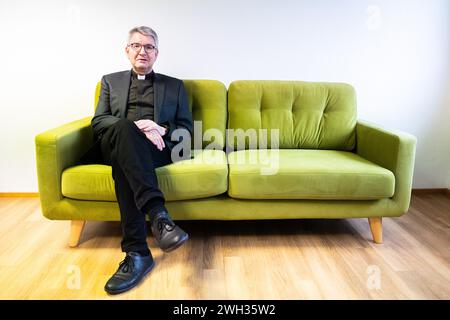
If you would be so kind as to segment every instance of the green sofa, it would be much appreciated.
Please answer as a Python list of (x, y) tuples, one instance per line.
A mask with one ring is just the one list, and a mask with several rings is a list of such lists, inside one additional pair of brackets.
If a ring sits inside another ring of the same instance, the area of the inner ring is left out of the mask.
[[(317, 83), (294, 81), (236, 81), (231, 83), (228, 89), (220, 82), (211, 80), (184, 80), (195, 125), (193, 158), (174, 163), (157, 169), (159, 184), (167, 199), (167, 208), (175, 220), (228, 220), (326, 218), (368, 218), (374, 241), (382, 243), (382, 217), (399, 217), (409, 209), (416, 142), (414, 137), (406, 133), (390, 131), (365, 121), (357, 120), (356, 99), (354, 90), (350, 85), (339, 83)], [(77, 246), (86, 220), (119, 221), (120, 217), (110, 166), (97, 164), (80, 166), (79, 159), (92, 143), (91, 116), (39, 134), (35, 138), (39, 191), (43, 215), (49, 219), (73, 221), (68, 245)], [(95, 106), (101, 89), (98, 83), (95, 96)]]

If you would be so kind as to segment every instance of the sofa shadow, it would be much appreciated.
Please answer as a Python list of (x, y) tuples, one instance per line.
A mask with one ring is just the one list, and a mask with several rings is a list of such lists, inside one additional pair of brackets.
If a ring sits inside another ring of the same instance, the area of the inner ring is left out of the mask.
[[(221, 239), (224, 244), (231, 247), (242, 246), (258, 247), (262, 246), (273, 247), (279, 246), (279, 241), (282, 241), (284, 247), (289, 246), (294, 246), (298, 247), (314, 245), (321, 245), (341, 247), (346, 246), (369, 247), (371, 240), (369, 229), (366, 225), (367, 231), (363, 236), (355, 227), (355, 220), (367, 220), (365, 219), (292, 219), (284, 220), (235, 220), (229, 221), (207, 220), (177, 220), (176, 222), (180, 227), (188, 232), (190, 237), (190, 242), (198, 243)], [(119, 248), (122, 235), (120, 222), (112, 221), (88, 221), (81, 237), (79, 247), (96, 249), (103, 248)], [(148, 225), (148, 242), (151, 247), (153, 242), (149, 222)], [(272, 241), (275, 237), (278, 241)]]

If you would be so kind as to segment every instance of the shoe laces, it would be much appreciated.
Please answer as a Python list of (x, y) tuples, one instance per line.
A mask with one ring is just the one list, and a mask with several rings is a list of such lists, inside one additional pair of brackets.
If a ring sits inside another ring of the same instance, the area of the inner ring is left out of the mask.
[(157, 224), (157, 229), (161, 235), (164, 229), (168, 231), (169, 232), (174, 231), (172, 230), (176, 227), (175, 226), (174, 222), (170, 219), (166, 217), (161, 217), (163, 218), (158, 219)]
[(128, 273), (128, 271), (133, 272), (134, 268), (134, 262), (131, 256), (129, 255), (127, 255), (124, 260), (120, 262), (119, 267), (120, 270), (125, 273)]

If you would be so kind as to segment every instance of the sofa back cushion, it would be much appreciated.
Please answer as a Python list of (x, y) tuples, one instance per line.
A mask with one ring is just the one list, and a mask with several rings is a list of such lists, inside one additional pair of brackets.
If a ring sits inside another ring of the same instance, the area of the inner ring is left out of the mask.
[(238, 129), (246, 134), (245, 143), (245, 149), (252, 148), (249, 137), (255, 138), (248, 129), (256, 129), (257, 147), (263, 148), (261, 142), (260, 129), (267, 129), (268, 145), (274, 147), (271, 143), (271, 129), (279, 129), (279, 149), (316, 149), (353, 150), (355, 145), (356, 109), (356, 100), (355, 91), (351, 85), (340, 83), (304, 82), (298, 81), (242, 80), (230, 83), (228, 94), (228, 129), (234, 129), (234, 133), (229, 131), (228, 144), (235, 149), (243, 149), (238, 142)]
[[(224, 84), (215, 80), (183, 80), (187, 92), (190, 109), (192, 112), (194, 123), (194, 141), (202, 141), (203, 148), (213, 142), (216, 149), (223, 149), (225, 146), (225, 134), (227, 119), (227, 92)], [(201, 137), (197, 137), (200, 133), (199, 125), (201, 125)], [(197, 144), (193, 144), (194, 148), (197, 149)]]
[[(225, 146), (225, 133), (227, 118), (227, 108), (226, 104), (227, 94), (225, 85), (219, 81), (213, 80), (183, 80), (188, 97), (189, 107), (192, 113), (194, 121), (199, 121), (195, 127), (199, 129), (201, 123), (201, 136), (196, 138), (196, 135), (200, 135), (200, 130), (196, 130), (194, 130), (194, 136), (192, 141), (199, 139), (198, 141), (202, 141), (202, 148), (213, 142), (217, 149), (223, 149)], [(98, 82), (95, 93), (95, 97), (94, 106), (97, 106), (101, 88), (101, 82)], [(213, 129), (212, 135), (207, 133), (203, 140), (202, 138), (207, 130), (211, 133), (209, 129)], [(195, 148), (196, 146), (193, 142)]]

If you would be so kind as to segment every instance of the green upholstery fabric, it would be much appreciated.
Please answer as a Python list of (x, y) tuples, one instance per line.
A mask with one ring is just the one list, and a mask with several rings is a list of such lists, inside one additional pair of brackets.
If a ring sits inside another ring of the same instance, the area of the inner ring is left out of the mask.
[[(221, 194), (227, 192), (228, 182), (228, 170), (226, 157), (224, 151), (214, 150), (195, 150), (193, 159), (181, 161), (162, 167), (156, 169), (159, 186), (167, 201), (202, 198)], [(65, 170), (62, 175), (62, 193), (65, 197), (74, 199), (83, 200), (116, 201), (114, 186), (114, 181), (112, 178), (112, 170), (111, 166), (101, 165), (93, 164), (95, 165), (81, 165), (72, 167)]]
[[(331, 83), (314, 83), (295, 81), (247, 81), (235, 81), (230, 84), (228, 95), (228, 113), (229, 119), (228, 128), (236, 130), (241, 129), (245, 131), (249, 129), (267, 129), (269, 133), (273, 129), (279, 129), (279, 148), (286, 149), (312, 149), (353, 150), (355, 145), (356, 101), (354, 89), (349, 84)], [(229, 137), (230, 145), (234, 146), (235, 150), (240, 150), (236, 139)], [(248, 142), (245, 148), (249, 148)], [(260, 141), (258, 136), (258, 147)]]
[[(255, 200), (237, 199), (222, 195), (207, 198), (166, 202), (166, 206), (174, 220), (248, 220), (309, 218), (318, 219), (358, 218), (369, 217), (394, 217), (401, 216), (403, 212), (399, 211), (397, 203), (390, 198), (363, 201), (355, 200)], [(67, 220), (119, 221), (120, 221), (120, 212), (117, 202), (105, 201), (88, 201), (65, 198), (60, 201), (49, 211), (43, 213), (48, 219)]]
[(288, 150), (245, 150), (229, 153), (229, 188), (228, 193), (231, 197), (245, 199), (317, 199), (340, 200), (366, 200), (390, 197), (394, 194), (395, 178), (392, 172), (365, 159), (351, 152), (328, 150)]
[[(82, 119), (60, 126), (37, 135), (35, 139), (38, 182), (39, 192), (42, 211), (44, 215), (50, 214), (63, 198), (61, 187), (61, 175), (64, 169), (73, 166), (77, 165), (81, 157), (88, 149), (92, 141), (91, 117), (87, 117)], [(64, 215), (64, 212), (58, 213)]]
[[(192, 112), (194, 124), (194, 137), (193, 141), (198, 141), (198, 145), (193, 143), (194, 149), (202, 149), (213, 143), (216, 149), (223, 149), (225, 146), (225, 132), (227, 120), (227, 108), (226, 104), (227, 94), (226, 87), (221, 82), (212, 80), (183, 80), (188, 96), (189, 105)], [(201, 127), (201, 131), (197, 130)]]
[(357, 146), (356, 151), (358, 155), (393, 172), (396, 178), (395, 191), (392, 198), (398, 207), (398, 212), (406, 213), (409, 207), (411, 194), (417, 139), (413, 135), (395, 130), (387, 130), (379, 126), (363, 120), (358, 120), (356, 129), (357, 135)]

